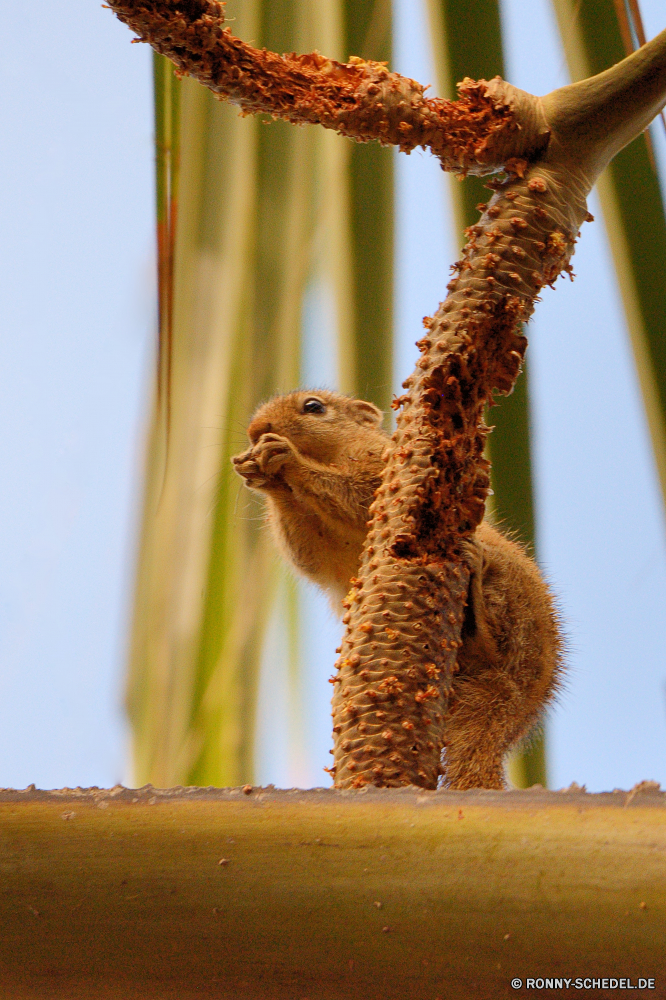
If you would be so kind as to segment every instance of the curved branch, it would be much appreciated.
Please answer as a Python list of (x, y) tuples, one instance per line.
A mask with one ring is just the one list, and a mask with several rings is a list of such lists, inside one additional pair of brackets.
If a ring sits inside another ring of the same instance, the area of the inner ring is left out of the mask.
[(558, 140), (562, 156), (568, 156), (590, 176), (590, 187), (602, 171), (618, 152), (645, 129), (666, 104), (666, 30), (614, 66), (595, 76), (559, 89), (541, 99), (544, 114)]

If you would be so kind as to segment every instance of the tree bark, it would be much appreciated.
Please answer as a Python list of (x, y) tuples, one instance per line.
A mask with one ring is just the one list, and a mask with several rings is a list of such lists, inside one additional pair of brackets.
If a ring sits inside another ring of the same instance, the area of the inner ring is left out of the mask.
[[(462, 82), (459, 102), (427, 100), (420, 85), (390, 72), (380, 64), (353, 59), (344, 66), (318, 54), (282, 56), (254, 49), (235, 38), (223, 24), (223, 4), (208, 0), (111, 0), (110, 7), (144, 39), (210, 88), (248, 112), (264, 111), (297, 123), (316, 122), (360, 140), (378, 139), (408, 152), (418, 144), (431, 149), (447, 169), (484, 174), (503, 168), (503, 175), (488, 184), (495, 192), (470, 236), (448, 288), (450, 293), (433, 318), (426, 318), (427, 334), (419, 343), (423, 353), (396, 406), (402, 407), (371, 518), (358, 576), (352, 581), (333, 703), (335, 743), (334, 772), (338, 787), (414, 784), (434, 789), (440, 776), (447, 707), (461, 635), (469, 572), (464, 560), (465, 546), (483, 517), (488, 482), (483, 411), (493, 392), (510, 393), (527, 345), (519, 325), (530, 318), (539, 289), (571, 269), (569, 262), (582, 223), (588, 216), (585, 199), (599, 173), (625, 144), (641, 132), (666, 101), (666, 32), (605, 73), (538, 99), (500, 80)], [(470, 746), (470, 768), (457, 786), (502, 787), (502, 746)]]

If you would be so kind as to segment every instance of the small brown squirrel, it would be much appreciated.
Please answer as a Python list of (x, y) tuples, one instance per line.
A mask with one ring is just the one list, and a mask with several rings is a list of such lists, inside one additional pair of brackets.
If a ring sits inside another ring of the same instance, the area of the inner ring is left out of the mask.
[[(300, 571), (327, 592), (339, 614), (352, 577), (356, 575), (366, 533), (369, 508), (381, 480), (388, 435), (381, 429), (382, 413), (374, 404), (324, 390), (300, 391), (273, 398), (259, 408), (247, 429), (251, 447), (231, 460), (249, 487), (266, 494), (270, 527), (285, 557)], [(452, 788), (503, 787), (503, 756), (535, 727), (560, 684), (563, 643), (551, 595), (537, 567), (522, 547), (484, 520), (465, 549), (471, 575), (456, 674), (447, 714), (445, 749), (446, 784)]]

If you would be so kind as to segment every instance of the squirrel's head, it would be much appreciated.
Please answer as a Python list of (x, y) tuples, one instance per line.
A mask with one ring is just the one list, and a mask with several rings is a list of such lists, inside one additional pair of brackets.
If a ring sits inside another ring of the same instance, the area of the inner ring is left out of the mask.
[(272, 432), (288, 438), (299, 452), (325, 464), (333, 462), (347, 451), (355, 451), (367, 436), (368, 448), (372, 446), (383, 433), (380, 426), (384, 414), (372, 403), (355, 399), (327, 390), (314, 390), (301, 390), (272, 398), (257, 410), (248, 428), (248, 435), (253, 446), (263, 434)]

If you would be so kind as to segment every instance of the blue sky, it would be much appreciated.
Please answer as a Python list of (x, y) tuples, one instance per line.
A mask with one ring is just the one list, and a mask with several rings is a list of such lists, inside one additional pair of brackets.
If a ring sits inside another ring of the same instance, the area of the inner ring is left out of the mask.
[[(7, 147), (0, 163), (0, 316), (0, 463), (4, 471), (0, 499), (0, 786), (110, 785), (128, 774), (122, 688), (154, 325), (151, 55), (98, 3), (76, 0), (58, 6), (39, 0), (27, 6), (5, 5), (0, 15), (0, 120)], [(663, 618), (666, 589), (666, 543), (662, 505), (603, 223), (585, 227), (575, 258), (576, 280), (544, 295), (530, 332), (539, 555), (563, 609), (570, 646), (568, 686), (549, 723), (551, 782), (555, 788), (576, 780), (592, 789), (628, 787), (643, 777), (666, 781), (666, 665)], [(447, 231), (447, 180), (428, 154), (398, 158), (398, 247), (396, 382), (411, 370), (421, 321), (442, 298), (455, 248)], [(280, 670), (266, 681), (262, 710), (266, 739), (259, 761), (260, 778), (280, 785), (320, 783), (330, 741), (328, 665), (320, 675), (312, 666), (306, 681), (306, 719), (295, 754), (278, 719)], [(508, 79), (525, 89), (542, 94), (567, 80), (547, 0), (504, 0)], [(419, 0), (395, 0), (397, 27), (395, 68), (425, 82), (433, 82)], [(303, 591), (310, 630), (303, 643), (306, 664), (328, 663), (338, 628), (314, 593)], [(665, 25), (658, 0), (641, 0), (648, 38)], [(657, 131), (656, 144), (663, 164), (664, 136)], [(593, 196), (590, 210), (601, 218)]]
[(153, 334), (153, 198), (150, 58), (147, 48), (129, 44), (129, 32), (100, 4), (84, 0), (56, 4), (40, 1), (26, 5), (3, 5), (0, 20), (3, 156), (0, 162), (2, 265), (0, 269), (0, 465), (3, 470), (0, 513), (0, 785), (109, 784), (124, 771), (124, 730), (120, 702), (142, 433), (147, 391), (146, 372)]

